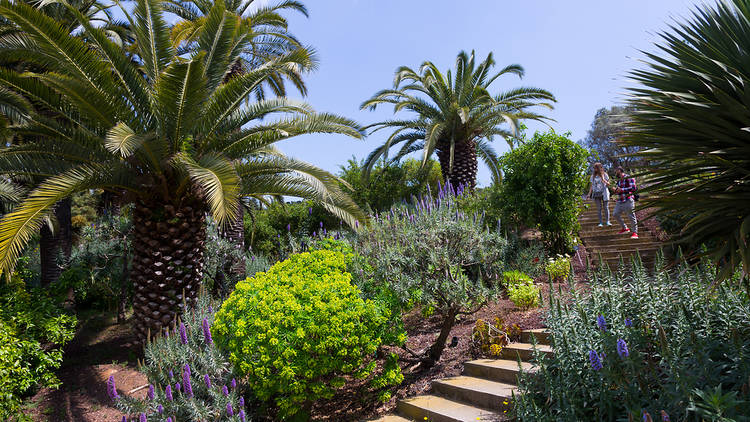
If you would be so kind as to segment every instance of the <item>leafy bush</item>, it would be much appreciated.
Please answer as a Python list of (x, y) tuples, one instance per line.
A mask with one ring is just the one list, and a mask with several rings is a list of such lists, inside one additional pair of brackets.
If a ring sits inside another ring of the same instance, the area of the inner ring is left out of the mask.
[(38, 387), (56, 387), (61, 385), (54, 372), (62, 362), (62, 346), (73, 338), (76, 318), (65, 313), (60, 306), (43, 291), (38, 289), (27, 291), (19, 277), (15, 273), (10, 283), (0, 283), (0, 420), (10, 420), (20, 404), (22, 397), (31, 393)]
[(503, 272), (503, 285), (507, 288), (520, 284), (529, 282), (533, 282), (532, 278), (520, 271), (516, 270)]
[(568, 279), (571, 275), (572, 269), (570, 257), (566, 255), (558, 255), (554, 258), (550, 257), (545, 267), (545, 271), (551, 281), (563, 281)]
[[(347, 253), (319, 250), (294, 255), (270, 268), (268, 272), (260, 273), (237, 284), (236, 289), (221, 307), (212, 329), (220, 345), (229, 352), (231, 361), (242, 376), (246, 377), (255, 396), (264, 401), (275, 401), (284, 417), (306, 412), (315, 400), (332, 397), (337, 389), (346, 383), (347, 377), (366, 378), (372, 375), (376, 368), (375, 353), (384, 340), (392, 335), (388, 330), (388, 310), (371, 301), (362, 299), (358, 288), (351, 283), (352, 277), (347, 270)], [(391, 360), (384, 372), (373, 379), (370, 385), (377, 387), (401, 383), (400, 368)]]
[(578, 226), (577, 220), (581, 195), (586, 185), (585, 179), (587, 151), (564, 135), (559, 135), (553, 132), (537, 133), (531, 139), (505, 154), (500, 160), (504, 174), (502, 193), (504, 213), (514, 220), (527, 226), (539, 228), (545, 241), (553, 252), (566, 253), (572, 250), (572, 234)]
[(515, 305), (523, 310), (527, 310), (531, 308), (538, 307), (540, 303), (540, 288), (535, 285), (532, 281), (523, 281), (509, 286), (507, 291), (509, 298)]
[[(682, 266), (673, 272), (661, 270), (650, 276), (642, 267), (636, 266), (630, 275), (602, 273), (595, 276), (586, 294), (572, 292), (573, 298), (551, 297), (550, 313), (546, 321), (550, 329), (555, 349), (554, 357), (539, 357), (540, 368), (537, 374), (524, 374), (516, 406), (518, 419), (524, 421), (586, 421), (645, 420), (643, 411), (655, 416), (664, 412), (674, 420), (743, 420), (742, 415), (750, 415), (750, 299), (746, 292), (726, 286), (711, 289), (717, 275), (715, 267), (708, 266), (692, 269)], [(720, 412), (725, 419), (714, 418)]]
[(218, 349), (210, 334), (214, 316), (210, 298), (204, 294), (198, 300), (195, 307), (185, 310), (182, 322), (171, 330), (155, 336), (145, 347), (145, 361), (139, 370), (145, 374), (149, 383), (147, 398), (142, 400), (116, 394), (116, 378), (110, 378), (107, 386), (110, 397), (114, 399), (117, 408), (136, 420), (142, 413), (150, 421), (165, 421), (170, 417), (175, 421), (202, 421), (243, 422), (247, 420), (245, 401), (240, 394), (242, 378), (234, 376), (228, 356)]
[(472, 331), (472, 354), (476, 357), (482, 357), (498, 358), (501, 356), (503, 347), (511, 342), (520, 340), (522, 330), (518, 324), (507, 324), (500, 318), (495, 318), (494, 323), (490, 323), (480, 319), (476, 321), (475, 326)]
[(422, 197), (414, 205), (394, 207), (387, 213), (376, 217), (369, 227), (364, 228), (356, 239), (355, 249), (366, 258), (370, 266), (362, 280), (362, 290), (369, 296), (390, 296), (402, 311), (419, 305), (443, 317), (441, 332), (436, 341), (421, 358), (424, 365), (428, 366), (437, 362), (445, 346), (445, 342), (457, 316), (474, 312), (489, 299), (497, 295), (499, 290), (496, 280), (502, 272), (507, 242), (499, 233), (487, 229), (480, 215), (467, 216), (458, 209), (456, 198), (449, 188), (440, 192), (438, 198)]

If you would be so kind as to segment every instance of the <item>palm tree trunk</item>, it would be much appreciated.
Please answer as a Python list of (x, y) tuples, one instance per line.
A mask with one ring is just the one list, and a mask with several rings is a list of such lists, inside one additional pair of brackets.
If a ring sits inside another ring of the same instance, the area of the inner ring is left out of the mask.
[(477, 162), (476, 143), (472, 141), (455, 142), (453, 166), (451, 170), (450, 163), (450, 145), (448, 141), (444, 141), (438, 147), (437, 154), (443, 176), (443, 178), (455, 188), (467, 189), (471, 191), (475, 190), (478, 164)]
[(184, 200), (178, 206), (151, 201), (137, 201), (133, 210), (134, 236), (131, 251), (133, 264), (130, 273), (131, 281), (134, 287), (134, 310), (136, 331), (140, 341), (145, 341), (149, 332), (154, 335), (169, 327), (183, 311), (183, 305), (193, 305), (199, 291), (202, 278), (206, 232), (204, 207), (199, 200)]
[(214, 278), (213, 294), (224, 296), (229, 293), (227, 287), (227, 277), (231, 275), (234, 280), (244, 279), (246, 274), (244, 231), (244, 208), (242, 204), (238, 204), (237, 216), (233, 219), (224, 227), (219, 228), (219, 235), (233, 245), (235, 250), (235, 255), (231, 255), (225, 258), (223, 266), (217, 270), (217, 274)]
[[(46, 223), (40, 228), (40, 254), (41, 276), (41, 286), (46, 287), (58, 280), (62, 270), (70, 259), (72, 248), (71, 201), (69, 197), (55, 204), (54, 211), (57, 228), (56, 232), (52, 231)], [(60, 266), (57, 261), (58, 256), (61, 251), (65, 265)]]

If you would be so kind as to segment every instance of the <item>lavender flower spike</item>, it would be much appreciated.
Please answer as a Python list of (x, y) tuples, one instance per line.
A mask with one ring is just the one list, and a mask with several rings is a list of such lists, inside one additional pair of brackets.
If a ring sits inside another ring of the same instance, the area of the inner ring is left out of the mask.
[(165, 389), (165, 393), (167, 400), (172, 401), (173, 399), (171, 385), (167, 385)]
[(232, 389), (236, 389), (237, 385), (235, 377), (234, 379), (233, 377), (230, 383), (230, 385)]
[(184, 391), (188, 398), (189, 397), (193, 397), (194, 395), (192, 389), (192, 384), (191, 384), (189, 368), (186, 363), (186, 370), (187, 371), (183, 372), (183, 377)]
[(626, 342), (622, 339), (618, 339), (617, 344), (617, 351), (621, 358), (625, 358), (629, 356), (629, 351)]
[(245, 402), (244, 397), (240, 397), (239, 400), (239, 406), (240, 408), (244, 408), (245, 404)]
[(181, 389), (181, 384), (178, 382), (175, 383), (175, 387), (174, 391), (176, 392), (179, 392)]
[(593, 369), (597, 371), (601, 370), (603, 367), (599, 355), (596, 351), (590, 349), (589, 353), (589, 357), (590, 363)]
[(597, 325), (599, 329), (603, 331), (607, 331), (607, 324), (605, 319), (603, 315), (599, 315), (597, 318)]
[(157, 410), (159, 414), (162, 414), (164, 409), (163, 408), (162, 404), (158, 405)]
[(186, 375), (190, 376), (191, 375), (191, 371), (189, 366), (190, 365), (186, 363), (183, 368), (183, 372), (188, 374)]
[(169, 377), (170, 379), (174, 378), (174, 375), (172, 370), (170, 368), (169, 373)]
[(229, 392), (226, 385), (222, 386), (222, 391), (225, 396), (228, 396), (229, 394)]
[(167, 422), (173, 422), (173, 419), (170, 417), (168, 417), (167, 420)]
[(231, 405), (231, 403), (227, 403), (227, 408), (226, 406), (228, 416), (233, 416), (234, 414), (233, 409)]
[(210, 325), (207, 318), (203, 318), (202, 325), (204, 337), (205, 342), (210, 345), (213, 344), (212, 337), (210, 329)]
[(139, 422), (147, 422), (147, 419), (145, 414), (143, 413), (141, 413), (139, 418)]
[(628, 327), (632, 327), (632, 320), (628, 318), (627, 317), (624, 321), (625, 326)]
[(185, 325), (181, 322), (179, 326), (179, 328), (180, 338), (183, 345), (186, 345), (188, 341), (187, 336)]
[(245, 413), (244, 410), (241, 409), (239, 412), (239, 417), (241, 421), (241, 422), (245, 422), (246, 421), (245, 417)]
[(211, 387), (211, 382), (210, 378), (208, 374), (205, 374), (204, 376), (204, 380), (207, 388), (210, 389)]
[(127, 417), (125, 416), (123, 416), (121, 422), (127, 422)]
[(114, 375), (111, 375), (108, 380), (107, 383), (107, 392), (109, 396), (112, 400), (115, 400), (119, 398), (119, 394), (117, 393), (115, 380)]
[(151, 383), (149, 386), (147, 395), (148, 399), (153, 400), (154, 398), (154, 387)]

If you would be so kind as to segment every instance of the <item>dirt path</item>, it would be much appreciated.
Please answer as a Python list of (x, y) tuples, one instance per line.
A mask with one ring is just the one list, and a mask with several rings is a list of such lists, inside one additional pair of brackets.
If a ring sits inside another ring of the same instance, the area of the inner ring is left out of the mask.
[[(133, 345), (134, 336), (130, 330), (128, 323), (116, 324), (112, 315), (100, 314), (85, 318), (73, 340), (66, 346), (63, 363), (57, 373), (63, 385), (57, 390), (45, 388), (41, 390), (24, 404), (24, 413), (35, 421), (66, 422), (110, 422), (119, 421), (123, 414), (111, 406), (111, 401), (107, 395), (105, 385), (107, 378), (111, 375), (115, 375), (118, 390), (122, 395), (146, 383), (145, 377), (135, 370), (137, 359), (143, 357), (138, 347)], [(145, 396), (145, 389), (132, 394), (138, 396)]]

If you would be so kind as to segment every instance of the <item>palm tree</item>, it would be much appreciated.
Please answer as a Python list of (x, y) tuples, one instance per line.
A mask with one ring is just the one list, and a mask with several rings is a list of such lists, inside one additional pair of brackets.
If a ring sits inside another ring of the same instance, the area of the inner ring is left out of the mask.
[[(105, 5), (97, 0), (71, 0), (64, 3), (57, 0), (34, 1), (24, 0), (22, 2), (34, 7), (57, 22), (70, 34), (78, 34), (79, 25), (76, 14), (83, 14), (87, 19), (106, 31), (108, 37), (122, 46), (131, 40), (127, 23), (115, 20), (110, 11), (111, 5)], [(54, 207), (54, 218), (48, 218), (47, 224), (43, 224), (39, 234), (41, 273), (41, 285), (46, 286), (58, 280), (62, 268), (57, 262), (61, 251), (63, 259), (67, 261), (70, 257), (72, 248), (71, 201), (64, 198)], [(9, 56), (0, 60), (0, 65), (17, 71), (30, 70), (41, 71), (39, 63), (33, 64), (20, 57)], [(26, 36), (17, 25), (0, 16), (0, 38)], [(32, 186), (41, 181), (36, 176), (24, 180), (25, 185)], [(6, 143), (23, 142), (25, 140), (11, 137)], [(13, 110), (0, 110), (0, 114), (6, 114), (3, 112)], [(9, 116), (18, 117), (17, 113)]]
[(526, 119), (545, 121), (549, 119), (530, 110), (538, 105), (551, 109), (555, 99), (552, 94), (542, 89), (523, 87), (500, 93), (493, 97), (489, 91), (490, 85), (501, 76), (511, 73), (522, 78), (524, 71), (520, 65), (511, 65), (490, 76), (491, 69), (495, 64), (492, 54), (476, 66), (473, 53), (459, 52), (456, 61), (455, 75), (449, 70), (444, 76), (432, 62), (424, 62), (417, 72), (408, 67), (397, 68), (393, 89), (380, 91), (360, 106), (374, 110), (379, 104), (394, 104), (394, 113), (404, 109), (414, 113), (413, 119), (389, 120), (371, 125), (372, 133), (387, 128), (395, 129), (384, 144), (373, 151), (365, 160), (365, 171), (369, 173), (378, 159), (386, 158), (391, 147), (402, 144), (394, 160), (421, 149), (423, 166), (436, 151), (444, 178), (456, 187), (463, 186), (473, 190), (476, 184), (477, 156), (489, 166), (494, 180), (500, 180), (498, 157), (489, 142), (497, 136), (504, 138), (511, 144), (517, 137), (520, 121)]
[(660, 214), (689, 215), (682, 229), (682, 239), (692, 243), (712, 245), (710, 252), (723, 266), (722, 278), (729, 277), (741, 265), (746, 279), (750, 281), (750, 159), (750, 102), (747, 87), (750, 83), (750, 0), (733, 0), (695, 10), (690, 21), (673, 24), (670, 31), (660, 34), (661, 41), (657, 46), (662, 55), (648, 54), (647, 68), (632, 71), (632, 77), (638, 85), (630, 89), (630, 105), (634, 108), (632, 126), (624, 140), (624, 145), (641, 149), (637, 154), (648, 166), (642, 170), (648, 182), (644, 207), (656, 207)]
[(0, 1), (0, 14), (23, 30), (26, 36), (23, 40), (7, 39), (0, 42), (0, 55), (24, 55), (27, 60), (45, 65), (46, 72), (18, 74), (0, 69), (0, 83), (56, 114), (54, 119), (38, 114), (22, 131), (36, 135), (33, 142), (0, 150), (0, 167), (21, 174), (42, 175), (45, 179), (9, 214), (0, 219), (0, 271), (9, 272), (24, 246), (56, 202), (82, 190), (98, 188), (125, 192), (124, 199), (133, 204), (134, 231), (131, 279), (135, 287), (134, 307), (137, 332), (141, 340), (174, 322), (183, 304), (194, 300), (201, 280), (207, 211), (222, 225), (232, 217), (242, 196), (285, 195), (314, 199), (349, 224), (366, 217), (339, 188), (340, 179), (314, 166), (283, 156), (272, 147), (275, 142), (306, 133), (339, 133), (359, 138), (363, 132), (353, 121), (333, 115), (315, 113), (308, 105), (280, 98), (252, 102), (247, 98), (271, 76), (309, 65), (307, 53), (296, 50), (223, 83), (247, 40), (236, 36), (236, 23), (219, 0), (213, 5), (198, 41), (200, 47), (186, 57), (173, 48), (158, 0), (138, 0), (131, 14), (123, 10), (135, 37), (135, 55), (126, 54), (103, 30), (92, 25), (83, 15), (78, 15), (86, 41), (70, 36), (58, 23), (27, 5)]

